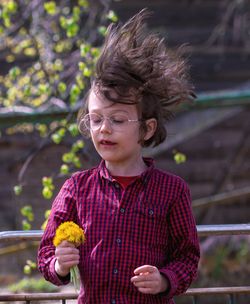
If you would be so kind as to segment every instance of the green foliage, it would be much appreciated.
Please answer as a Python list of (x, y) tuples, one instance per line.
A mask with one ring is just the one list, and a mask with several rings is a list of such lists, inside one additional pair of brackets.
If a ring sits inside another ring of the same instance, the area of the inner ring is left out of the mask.
[(55, 187), (53, 183), (53, 178), (51, 177), (43, 177), (42, 181), (43, 187), (42, 194), (45, 199), (51, 199), (53, 195), (53, 191)]
[(35, 270), (37, 266), (38, 265), (34, 262), (30, 260), (28, 260), (27, 259), (26, 264), (24, 267), (24, 274), (29, 275), (32, 273), (32, 270)]
[(14, 186), (14, 190), (13, 188), (15, 195), (19, 196), (17, 195), (20, 195), (22, 192), (22, 186), (21, 185), (18, 185)]
[[(93, 8), (87, 0), (79, 0), (70, 6), (66, 2), (58, 1), (47, 1), (36, 4), (35, 15), (30, 3), (36, 1), (28, 0), (23, 3), (16, 1), (7, 0), (0, 3), (0, 45), (8, 47), (5, 60), (9, 65), (9, 72), (4, 76), (0, 76), (0, 105), (8, 107), (16, 105), (24, 105), (33, 108), (38, 108), (46, 104), (51, 105), (51, 99), (58, 97), (66, 104), (74, 106), (80, 103), (89, 85), (89, 80), (93, 73), (93, 68), (99, 53), (99, 48), (95, 45), (105, 33), (108, 22), (116, 22), (118, 18), (114, 12), (108, 9), (108, 2), (105, 8), (100, 4)], [(95, 20), (90, 20), (92, 8), (95, 10)], [(29, 62), (24, 69), (20, 63), (25, 60)], [(23, 18), (25, 22), (16, 23)], [(80, 68), (77, 67), (80, 62)]]
[(51, 15), (55, 15), (57, 13), (57, 9), (56, 4), (54, 1), (48, 1), (50, 2), (45, 2), (44, 4), (44, 8), (47, 13), (47, 14)]
[(7, 288), (12, 292), (16, 293), (25, 292), (54, 292), (58, 291), (58, 288), (44, 279), (42, 278), (37, 279), (33, 278), (24, 278), (17, 283), (11, 285)]
[(174, 159), (174, 160), (178, 165), (186, 162), (187, 158), (185, 154), (177, 151), (175, 150), (173, 151)]
[(26, 217), (29, 222), (32, 222), (34, 220), (34, 216), (32, 208), (32, 206), (28, 205), (27, 205), (21, 208), (21, 214), (25, 217)]
[[(109, 9), (109, 1), (97, 1), (94, 7), (88, 0), (66, 1), (39, 1), (31, 0), (23, 1), (5, 0), (0, 2), (0, 49), (3, 55), (3, 63), (8, 72), (0, 77), (0, 109), (4, 107), (7, 109), (15, 107), (17, 112), (28, 111), (38, 111), (59, 110), (63, 107), (67, 109), (69, 113), (66, 119), (48, 124), (40, 123), (34, 124), (21, 124), (10, 127), (5, 132), (10, 135), (20, 132), (30, 133), (35, 131), (40, 135), (43, 143), (51, 142), (58, 145), (63, 143), (65, 137), (72, 137), (72, 145), (68, 152), (62, 154), (62, 163), (56, 172), (51, 172), (50, 177), (42, 178), (42, 196), (46, 199), (51, 199), (55, 188), (54, 179), (58, 176), (67, 175), (82, 167), (80, 158), (84, 151), (84, 143), (80, 135), (73, 112), (80, 107), (83, 98), (90, 85), (90, 79), (93, 74), (95, 64), (100, 52), (100, 47), (109, 22), (117, 22), (118, 19), (114, 11)], [(22, 226), (24, 230), (29, 230), (34, 219), (32, 205), (25, 205), (20, 211), (23, 217)], [(25, 184), (22, 179), (24, 174), (22, 174), (13, 190), (16, 195), (21, 197)], [(30, 271), (30, 265), (26, 265), (25, 272)]]
[[(0, 75), (0, 108), (13, 109), (17, 112), (28, 111), (41, 112), (45, 111), (67, 109), (69, 114), (65, 119), (48, 124), (41, 123), (33, 124), (18, 124), (5, 130), (6, 134), (10, 135), (20, 132), (28, 133), (36, 131), (40, 136), (42, 145), (37, 149), (42, 149), (43, 145), (51, 142), (58, 145), (63, 143), (65, 137), (72, 137), (72, 145), (68, 152), (62, 154), (62, 163), (56, 172), (51, 172), (50, 177), (42, 177), (42, 196), (46, 199), (51, 199), (55, 190), (54, 181), (58, 176), (68, 175), (82, 166), (80, 158), (84, 151), (84, 142), (81, 138), (73, 112), (80, 107), (83, 98), (90, 85), (90, 79), (93, 74), (95, 64), (100, 52), (100, 46), (109, 22), (116, 22), (118, 18), (114, 12), (109, 9), (110, 0), (98, 1), (93, 5), (88, 0), (66, 1), (42, 1), (28, 0), (24, 1), (4, 0), (0, 3), (0, 50), (2, 54), (2, 60), (4, 67), (8, 72), (4, 75)], [(54, 286), (42, 279), (29, 279), (25, 278), (17, 284), (11, 286), (10, 290), (15, 292), (42, 291), (55, 291)], [(26, 205), (19, 210), (23, 216), (22, 225), (23, 230), (31, 230), (34, 219), (32, 205)], [(22, 168), (18, 183), (13, 190), (20, 200), (25, 184), (22, 180), (26, 169)], [(24, 268), (24, 272), (27, 276), (36, 268), (36, 264), (28, 259)], [(45, 220), (41, 228), (45, 229), (50, 210), (45, 210)]]

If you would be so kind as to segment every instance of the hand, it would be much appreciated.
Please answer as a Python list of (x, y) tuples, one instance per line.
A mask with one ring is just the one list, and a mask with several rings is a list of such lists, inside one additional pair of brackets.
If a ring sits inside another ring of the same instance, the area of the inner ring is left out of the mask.
[(62, 241), (61, 244), (56, 247), (55, 254), (56, 259), (55, 268), (56, 273), (62, 277), (67, 276), (70, 271), (70, 268), (78, 264), (80, 256), (79, 255), (79, 250), (71, 243), (67, 241)]
[(131, 278), (131, 282), (133, 283), (135, 287), (137, 287), (139, 292), (146, 294), (155, 294), (163, 292), (167, 290), (169, 286), (169, 282), (168, 281), (159, 271), (157, 267), (148, 265), (144, 265), (134, 270), (135, 276)]

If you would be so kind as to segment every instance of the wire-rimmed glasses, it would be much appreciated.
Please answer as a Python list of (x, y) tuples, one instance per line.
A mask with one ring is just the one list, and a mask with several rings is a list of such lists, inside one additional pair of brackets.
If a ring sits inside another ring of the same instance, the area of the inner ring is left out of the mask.
[(103, 116), (96, 113), (89, 113), (84, 116), (80, 122), (81, 128), (84, 128), (88, 130), (95, 131), (99, 130), (105, 120), (108, 120), (109, 124), (112, 128), (115, 131), (122, 132), (125, 130), (129, 123), (139, 122), (142, 120), (138, 119), (129, 119), (129, 118), (126, 114), (120, 113), (116, 113), (108, 117), (109, 116)]

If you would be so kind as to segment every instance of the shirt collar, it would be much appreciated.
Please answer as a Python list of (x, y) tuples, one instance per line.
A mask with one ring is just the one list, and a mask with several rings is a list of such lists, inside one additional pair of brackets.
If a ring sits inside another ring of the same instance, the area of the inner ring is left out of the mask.
[[(146, 183), (154, 168), (154, 160), (151, 158), (149, 158), (143, 157), (143, 159), (146, 165), (147, 165), (147, 169), (142, 173), (138, 179), (142, 181), (140, 182)], [(105, 162), (106, 161), (102, 160), (99, 165), (98, 168), (99, 173), (101, 178), (102, 178), (106, 179), (110, 181), (113, 181), (113, 179), (110, 173), (106, 167)]]

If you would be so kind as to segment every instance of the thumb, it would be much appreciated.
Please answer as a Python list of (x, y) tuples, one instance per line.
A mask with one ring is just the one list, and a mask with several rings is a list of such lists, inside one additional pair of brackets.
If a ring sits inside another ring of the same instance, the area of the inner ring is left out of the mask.
[(148, 265), (144, 265), (142, 266), (141, 266), (135, 269), (134, 272), (137, 275), (153, 273), (159, 270), (154, 266)]

